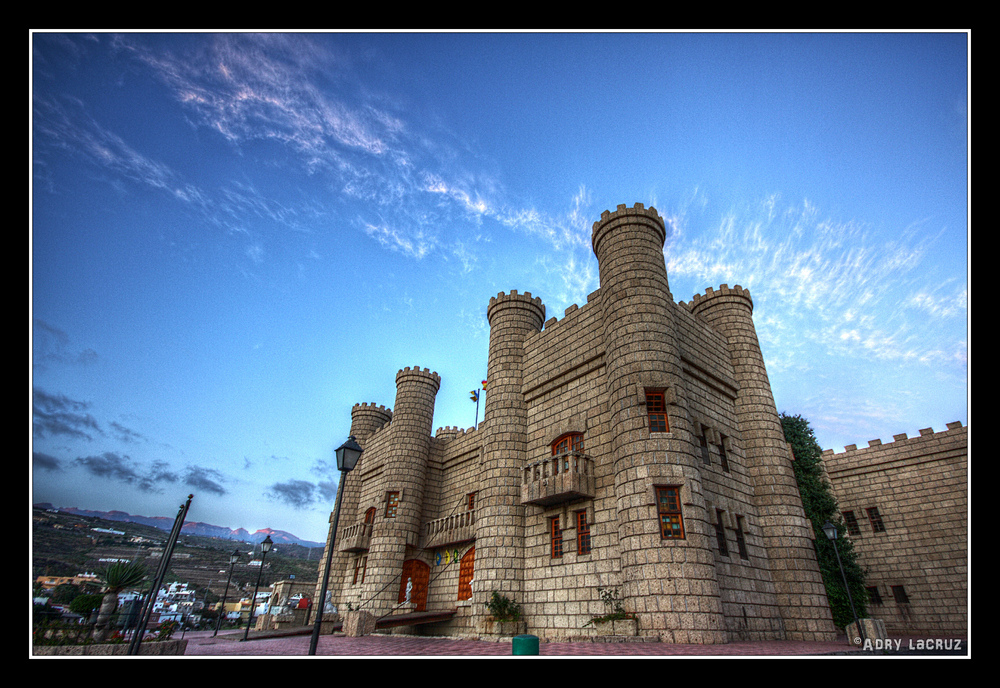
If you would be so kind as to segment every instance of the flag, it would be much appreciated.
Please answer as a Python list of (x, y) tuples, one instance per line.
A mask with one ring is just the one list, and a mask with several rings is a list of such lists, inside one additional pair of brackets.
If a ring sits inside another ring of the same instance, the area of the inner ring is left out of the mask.
[(471, 393), (471, 401), (478, 402), (479, 398), (479, 395), (478, 390), (472, 390)]
[(485, 389), (486, 389), (487, 384), (487, 380), (483, 380), (482, 383), (482, 388)]

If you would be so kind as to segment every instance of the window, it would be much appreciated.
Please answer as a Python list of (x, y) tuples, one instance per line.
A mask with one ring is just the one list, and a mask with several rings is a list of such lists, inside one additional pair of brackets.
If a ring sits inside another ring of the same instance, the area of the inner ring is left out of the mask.
[(367, 556), (357, 557), (355, 561), (355, 566), (352, 584), (363, 583), (365, 577), (367, 560)]
[(725, 472), (729, 472), (728, 456), (727, 455), (726, 446), (727, 437), (723, 435), (720, 437), (719, 450), (722, 467)]
[(365, 524), (373, 524), (375, 517), (377, 511), (375, 507), (371, 507), (365, 512), (364, 521)]
[(877, 507), (866, 508), (866, 510), (872, 529), (874, 533), (884, 532), (885, 528)]
[(874, 606), (881, 606), (883, 603), (883, 601), (876, 585), (871, 587), (867, 587), (866, 589), (868, 593), (870, 604)]
[(554, 517), (550, 519), (550, 554), (551, 558), (561, 558), (563, 554), (562, 531), (559, 522), (559, 517)]
[(661, 389), (648, 389), (645, 391), (647, 411), (650, 432), (669, 432), (669, 427), (667, 417), (665, 395), (665, 391)]
[(736, 538), (740, 557), (744, 559), (749, 559), (748, 551), (746, 546), (745, 537), (743, 526), (743, 516), (736, 516), (736, 522), (737, 526), (736, 531)]
[(591, 541), (590, 526), (587, 518), (587, 514), (586, 510), (576, 512), (577, 538), (577, 553), (583, 555), (591, 553)]
[(474, 568), (475, 548), (473, 545), (462, 557), (460, 561), (459, 580), (458, 594), (457, 600), (468, 600), (472, 598), (472, 582), (474, 574)]
[(853, 511), (843, 511), (842, 515), (848, 530), (848, 534), (854, 536), (861, 536), (861, 531), (858, 523)]
[(558, 438), (552, 445), (552, 454), (557, 455), (573, 451), (583, 451), (583, 433), (569, 433)]
[(706, 465), (711, 465), (711, 460), (707, 437), (707, 428), (704, 426), (700, 426), (700, 430), (699, 441), (703, 462)]
[(467, 493), (466, 509), (469, 511), (474, 510), (475, 506), (475, 499), (477, 492)]
[(715, 528), (719, 552), (721, 556), (728, 556), (728, 548), (724, 528), (724, 512), (720, 510), (716, 510), (716, 521)]
[(680, 489), (677, 485), (668, 487), (656, 487), (656, 493), (657, 507), (660, 523), (662, 539), (684, 539), (684, 533), (680, 499)]
[(399, 492), (389, 492), (387, 495), (385, 517), (388, 518), (396, 518), (397, 509), (399, 504)]
[(890, 586), (895, 602), (902, 604), (910, 602), (903, 586), (899, 585), (900, 586)]

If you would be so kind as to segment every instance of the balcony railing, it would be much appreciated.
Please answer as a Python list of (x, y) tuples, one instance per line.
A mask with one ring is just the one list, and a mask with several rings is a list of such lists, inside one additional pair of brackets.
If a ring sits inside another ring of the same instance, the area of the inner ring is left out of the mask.
[(475, 539), (475, 509), (455, 513), (446, 517), (429, 521), (424, 527), (422, 547), (428, 549), (450, 545)]
[(372, 523), (358, 522), (344, 529), (337, 546), (337, 550), (343, 552), (353, 552), (368, 551), (370, 542), (372, 529)]
[(524, 468), (521, 490), (521, 503), (526, 504), (534, 504), (544, 506), (593, 498), (595, 494), (594, 466), (592, 458), (580, 451), (571, 451), (527, 464)]

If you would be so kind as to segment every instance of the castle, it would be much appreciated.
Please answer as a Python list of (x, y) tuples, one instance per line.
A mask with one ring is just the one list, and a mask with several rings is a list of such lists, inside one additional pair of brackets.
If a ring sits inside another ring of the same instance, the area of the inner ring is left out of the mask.
[(570, 306), (561, 320), (548, 319), (541, 299), (513, 291), (490, 299), (487, 312), (490, 329), (485, 417), (477, 429), (431, 428), (439, 375), (418, 367), (399, 370), (394, 408), (362, 403), (352, 409), (351, 434), (364, 449), (359, 465), (345, 477), (329, 583), (330, 599), (341, 609), (361, 607), (377, 617), (402, 611), (443, 611), (442, 619), (422, 632), (440, 635), (488, 635), (496, 631), (486, 605), (494, 590), (522, 607), (523, 629), (546, 640), (572, 639), (599, 632), (590, 621), (609, 612), (601, 593), (614, 595), (637, 620), (638, 635), (676, 643), (716, 643), (764, 639), (833, 640), (836, 634), (815, 555), (812, 529), (806, 520), (754, 327), (751, 295), (739, 286), (710, 289), (686, 304), (673, 301), (664, 261), (665, 224), (655, 209), (637, 205), (604, 212), (593, 227), (592, 245), (600, 265), (600, 286), (583, 307)]

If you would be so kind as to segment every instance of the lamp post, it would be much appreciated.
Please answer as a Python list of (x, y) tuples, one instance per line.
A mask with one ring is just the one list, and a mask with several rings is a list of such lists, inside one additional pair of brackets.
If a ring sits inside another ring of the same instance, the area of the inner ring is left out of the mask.
[(852, 597), (840, 557), (836, 542), (838, 534), (836, 526), (829, 521), (826, 521), (822, 528), (827, 537), (833, 544), (836, 556), (848, 598), (854, 620), (861, 640), (863, 645), (865, 639), (864, 632), (856, 613)]
[(243, 640), (246, 641), (253, 622), (255, 603), (256, 605), (256, 596), (258, 591), (266, 557), (266, 555), (270, 550), (273, 543), (269, 534), (261, 544), (262, 554), (260, 568), (255, 586), (254, 593), (251, 601), (248, 621)]
[(335, 451), (338, 469), (341, 473), (337, 494), (331, 534), (321, 587), (320, 597), (308, 655), (315, 655), (321, 630), (322, 620), (337, 531), (345, 477), (357, 465), (363, 450), (356, 442), (354, 436), (349, 436), (348, 440)]
[(240, 557), (240, 552), (237, 548), (230, 556), (229, 562), (230, 566), (225, 589), (216, 628), (212, 637), (216, 637), (221, 627), (222, 620), (225, 613), (225, 605), (228, 594), (228, 590), (235, 565)]

